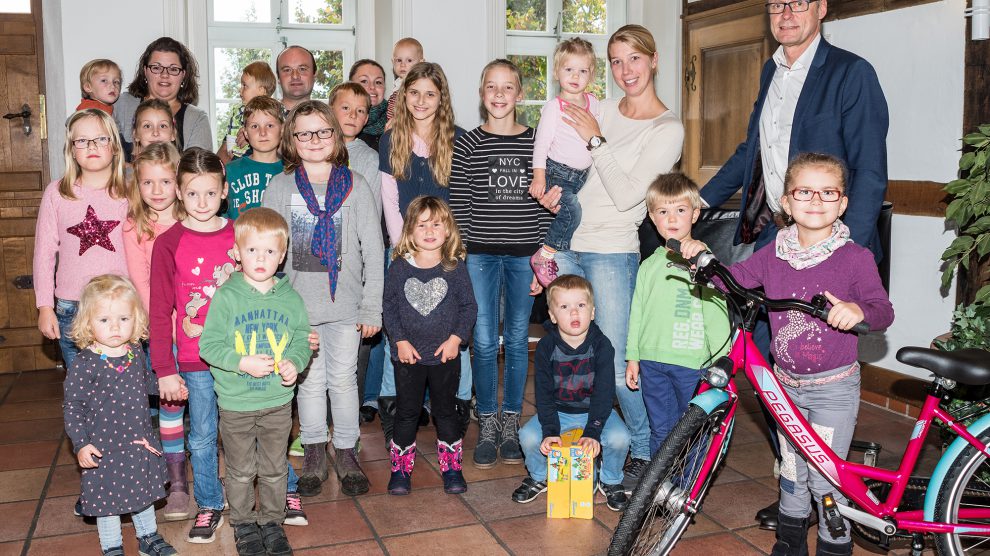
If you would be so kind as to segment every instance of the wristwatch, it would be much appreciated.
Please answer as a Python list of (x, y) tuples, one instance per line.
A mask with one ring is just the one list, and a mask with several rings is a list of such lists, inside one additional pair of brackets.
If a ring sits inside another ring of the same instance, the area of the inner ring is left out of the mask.
[(589, 152), (597, 148), (606, 142), (605, 138), (601, 136), (593, 136), (588, 142), (587, 147), (586, 147)]

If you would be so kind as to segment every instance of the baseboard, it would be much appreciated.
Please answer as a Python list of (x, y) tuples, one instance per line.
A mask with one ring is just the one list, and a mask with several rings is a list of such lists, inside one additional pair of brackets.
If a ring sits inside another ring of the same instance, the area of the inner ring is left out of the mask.
[(926, 395), (928, 382), (920, 379), (870, 364), (861, 364), (861, 399), (866, 402), (889, 410), (895, 413), (915, 418), (919, 415)]

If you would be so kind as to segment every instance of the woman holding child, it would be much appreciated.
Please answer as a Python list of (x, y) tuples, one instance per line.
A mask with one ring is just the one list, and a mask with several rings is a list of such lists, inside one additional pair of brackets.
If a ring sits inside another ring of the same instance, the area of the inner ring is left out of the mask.
[[(623, 98), (602, 100), (600, 121), (578, 107), (570, 106), (564, 109), (578, 135), (587, 142), (593, 161), (587, 180), (578, 197), (582, 210), (582, 218), (571, 242), (571, 249), (557, 253), (558, 275), (575, 274), (586, 277), (595, 288), (596, 322), (615, 348), (615, 378), (617, 392), (624, 419), (630, 431), (632, 462), (626, 466), (625, 486), (634, 486), (650, 457), (650, 429), (641, 393), (625, 386), (625, 349), (631, 303), (639, 261), (638, 228), (646, 216), (645, 195), (652, 180), (659, 174), (669, 172), (680, 157), (684, 134), (682, 122), (657, 97), (654, 86), (658, 63), (654, 37), (641, 25), (626, 25), (615, 32), (608, 41), (607, 53), (613, 79), (624, 93)], [(559, 187), (553, 187), (542, 197), (541, 204), (555, 211), (561, 194)]]

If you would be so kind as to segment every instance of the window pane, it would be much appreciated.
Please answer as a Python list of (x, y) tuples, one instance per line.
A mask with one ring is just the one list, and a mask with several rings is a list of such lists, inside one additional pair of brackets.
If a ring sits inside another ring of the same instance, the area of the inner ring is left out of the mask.
[(216, 140), (216, 146), (218, 146), (225, 140), (228, 130), (228, 125), (232, 116), (236, 116), (240, 102), (217, 102), (215, 105), (216, 120), (215, 124), (214, 137)]
[(313, 50), (317, 68), (316, 81), (312, 95), (312, 98), (325, 100), (329, 98), (329, 93), (332, 88), (343, 81), (343, 54), (341, 51)]
[(518, 123), (534, 128), (538, 125), (542, 104), (517, 104), (516, 111), (516, 118)]
[(31, 13), (31, 4), (30, 0), (0, 0), (0, 13), (20, 13), (27, 14)]
[(509, 60), (518, 66), (523, 78), (523, 85), (524, 99), (532, 101), (543, 101), (547, 99), (547, 56), (508, 55)]
[(220, 22), (268, 22), (272, 21), (270, 0), (213, 0), (213, 20)]
[(595, 81), (590, 86), (588, 90), (600, 99), (604, 99), (606, 95), (606, 71), (607, 61), (600, 58), (596, 62)]
[(342, 24), (342, 0), (292, 0), (290, 7), (290, 11), (289, 18), (291, 23), (300, 24)]
[(547, 13), (546, 0), (507, 0), (506, 5), (506, 30), (532, 31), (547, 31)]
[(239, 99), (240, 80), (243, 68), (253, 61), (262, 60), (271, 63), (271, 49), (255, 48), (214, 48), (214, 98), (233, 100)]
[(606, 0), (563, 0), (562, 32), (567, 33), (600, 34), (606, 34)]

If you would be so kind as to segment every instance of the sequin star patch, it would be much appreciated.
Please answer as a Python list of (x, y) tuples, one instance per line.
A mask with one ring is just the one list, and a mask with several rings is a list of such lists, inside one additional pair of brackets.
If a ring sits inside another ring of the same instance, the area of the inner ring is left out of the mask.
[(121, 223), (117, 220), (99, 220), (93, 207), (88, 205), (85, 219), (77, 225), (67, 228), (67, 232), (80, 238), (80, 243), (79, 256), (83, 255), (91, 246), (98, 245), (112, 252), (116, 251), (109, 237), (109, 233)]

